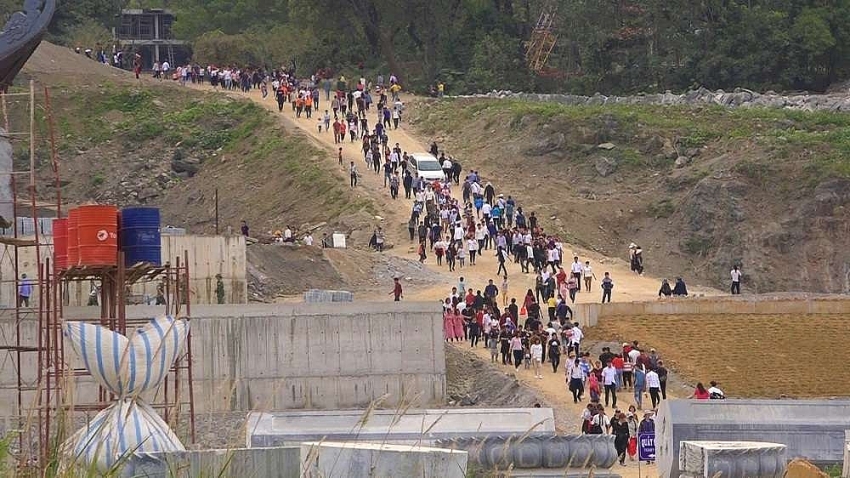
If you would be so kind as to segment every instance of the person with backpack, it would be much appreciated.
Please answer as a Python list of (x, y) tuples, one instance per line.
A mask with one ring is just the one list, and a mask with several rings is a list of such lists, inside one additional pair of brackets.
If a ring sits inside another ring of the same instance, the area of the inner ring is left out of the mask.
[(593, 416), (590, 421), (588, 428), (588, 434), (594, 434), (599, 435), (604, 434), (610, 428), (611, 424), (609, 418), (605, 415), (604, 408), (600, 405), (598, 405)]
[(715, 381), (710, 381), (710, 388), (707, 390), (709, 395), (709, 399), (725, 399), (725, 395), (723, 391), (718, 388), (718, 383)]

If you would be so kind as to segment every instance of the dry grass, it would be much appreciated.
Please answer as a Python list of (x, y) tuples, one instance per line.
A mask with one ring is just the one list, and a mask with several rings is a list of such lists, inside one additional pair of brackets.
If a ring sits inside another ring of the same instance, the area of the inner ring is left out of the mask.
[(591, 329), (590, 336), (593, 340), (639, 341), (646, 347), (654, 347), (659, 351), (667, 366), (692, 384), (717, 380), (727, 396), (745, 398), (777, 398), (781, 396), (792, 398), (850, 396), (850, 371), (839, 361), (832, 359), (840, 357), (850, 339), (849, 315), (686, 315), (621, 317), (601, 320), (598, 327)]

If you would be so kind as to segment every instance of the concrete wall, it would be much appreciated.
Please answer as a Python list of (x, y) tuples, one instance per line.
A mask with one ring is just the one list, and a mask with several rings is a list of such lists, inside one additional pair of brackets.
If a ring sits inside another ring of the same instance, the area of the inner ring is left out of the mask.
[(764, 441), (787, 445), (787, 458), (805, 458), (817, 464), (835, 464), (843, 462), (845, 431), (850, 429), (850, 400), (662, 400), (655, 423), (658, 475), (664, 478), (674, 478), (679, 476), (679, 455), (681, 442), (697, 440), (710, 441)]
[(764, 297), (754, 296), (743, 299), (731, 298), (694, 298), (672, 299), (644, 302), (627, 302), (576, 304), (573, 307), (576, 319), (583, 326), (594, 326), (598, 324), (599, 319), (626, 316), (657, 315), (741, 314), (840, 314), (850, 312), (850, 298), (832, 297), (797, 299), (777, 299), (773, 297)]
[[(195, 405), (198, 412), (213, 411), (360, 408), (385, 395), (384, 406), (392, 407), (403, 401), (417, 407), (442, 405), (446, 392), (446, 372), (441, 310), (437, 303), (399, 303), (386, 302), (306, 305), (258, 305), (193, 306), (191, 319)], [(0, 350), (0, 420), (15, 413), (16, 396), (13, 354)], [(77, 404), (95, 402), (97, 388), (89, 377), (75, 378), (74, 398)], [(0, 310), (0, 346), (14, 341), (15, 322), (13, 312)], [(35, 385), (37, 353), (28, 352), (21, 358), (26, 382)], [(33, 316), (21, 322), (23, 345), (35, 345), (37, 322)], [(152, 317), (163, 313), (163, 307), (132, 306), (127, 309), (128, 317)], [(91, 308), (67, 308), (66, 319), (91, 317)], [(73, 367), (82, 367), (70, 349), (66, 346), (66, 357)], [(32, 401), (32, 392), (26, 392), (25, 401)], [(188, 392), (184, 383), (181, 394)]]
[[(188, 235), (184, 236), (162, 235), (162, 261), (175, 264), (178, 256), (182, 264), (184, 251), (188, 251), (189, 259), (190, 288), (192, 293), (192, 302), (196, 304), (216, 304), (215, 287), (216, 283), (215, 274), (221, 274), (225, 287), (226, 303), (247, 303), (247, 266), (244, 236), (200, 236)], [(14, 247), (3, 244), (0, 248), (0, 306), (13, 306), (16, 295), (14, 268)], [(31, 278), (37, 277), (36, 247), (22, 247), (18, 249), (19, 261), (19, 273), (25, 273)], [(65, 305), (76, 306), (83, 306), (87, 304), (91, 288), (89, 282), (71, 284), (66, 295)], [(135, 295), (147, 295), (153, 298), (156, 294), (156, 282), (138, 283), (130, 292)], [(50, 245), (40, 246), (41, 261), (48, 258), (53, 262), (52, 236), (41, 239)], [(33, 301), (37, 306), (38, 291), (36, 287)]]
[(284, 447), (245, 449), (218, 449), (188, 450), (184, 452), (156, 453), (138, 453), (131, 457), (121, 469), (119, 475), (123, 478), (190, 478), (205, 477), (228, 478), (297, 478), (301, 477), (300, 445)]

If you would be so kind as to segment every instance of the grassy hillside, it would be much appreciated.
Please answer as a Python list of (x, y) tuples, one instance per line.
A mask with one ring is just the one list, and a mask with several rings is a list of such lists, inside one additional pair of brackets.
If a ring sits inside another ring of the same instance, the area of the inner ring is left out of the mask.
[(738, 109), (616, 105), (579, 107), (517, 101), (459, 99), (419, 104), (412, 117), (422, 135), (444, 140), (451, 152), (478, 167), (504, 192), (518, 196), (545, 220), (544, 224), (573, 241), (613, 255), (626, 257), (628, 243), (636, 242), (644, 248), (648, 268), (651, 272), (725, 287), (732, 263), (742, 263), (749, 290), (838, 292), (846, 291), (850, 266), (847, 231), (850, 224), (847, 208), (850, 197), (850, 115), (821, 112), (813, 113), (772, 109)]
[[(32, 60), (29, 75), (51, 89), (64, 203), (94, 201), (127, 205), (147, 204), (162, 207), (163, 222), (197, 232), (213, 232), (215, 193), (218, 189), (221, 227), (238, 229), (240, 221), (245, 219), (256, 233), (308, 223), (333, 222), (343, 214), (350, 225), (361, 215), (367, 218), (373, 214), (371, 202), (351, 196), (346, 180), (316, 161), (325, 153), (299, 132), (288, 130), (276, 117), (255, 103), (166, 83), (140, 82), (51, 45), (44, 45)], [(41, 194), (46, 200), (53, 196), (53, 178), (46, 139), (48, 131), (39, 87), (38, 129)], [(73, 75), (50, 75), (39, 65), (52, 63), (54, 58), (77, 70)], [(16, 143), (18, 167), (25, 169), (27, 144)]]

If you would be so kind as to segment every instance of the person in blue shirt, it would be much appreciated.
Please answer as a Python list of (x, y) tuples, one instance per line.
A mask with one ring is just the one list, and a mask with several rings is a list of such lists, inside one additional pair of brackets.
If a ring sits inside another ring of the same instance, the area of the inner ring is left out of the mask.
[(497, 205), (493, 206), (491, 210), (491, 217), (493, 221), (497, 227), (501, 227), (502, 222), (501, 224), (502, 209)]
[(637, 366), (633, 372), (634, 374), (634, 395), (635, 403), (638, 409), (642, 409), (642, 398), (644, 393), (646, 389), (646, 375), (644, 371), (643, 367)]
[(21, 279), (19, 286), (18, 294), (19, 298), (18, 305), (28, 307), (30, 306), (30, 298), (32, 294), (33, 289), (32, 282), (28, 279), (26, 274), (22, 274)]

